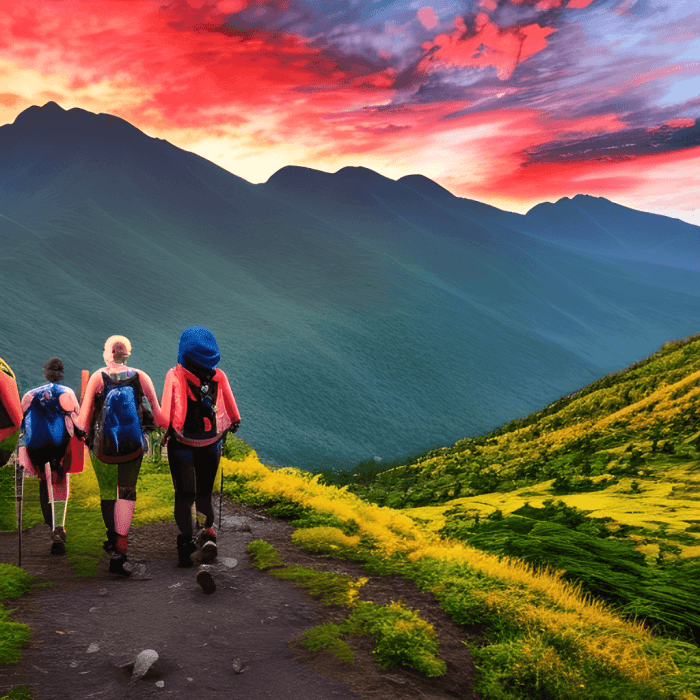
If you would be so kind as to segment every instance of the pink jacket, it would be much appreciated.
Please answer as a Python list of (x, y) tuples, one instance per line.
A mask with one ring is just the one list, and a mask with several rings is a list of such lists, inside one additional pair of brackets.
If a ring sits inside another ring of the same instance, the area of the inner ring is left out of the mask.
[(200, 385), (200, 380), (179, 364), (167, 372), (163, 394), (162, 414), (166, 428), (171, 425), (176, 434), (178, 440), (193, 446), (203, 446), (215, 443), (233, 422), (240, 421), (240, 415), (228, 379), (222, 370), (217, 369), (212, 380), (218, 384), (216, 412), (216, 428), (217, 436), (207, 440), (189, 440), (182, 437), (182, 433), (187, 406), (187, 378), (196, 385)]
[[(94, 407), (95, 395), (104, 388), (102, 373), (113, 374), (123, 372), (129, 369), (126, 365), (114, 363), (109, 364), (93, 373), (88, 382), (81, 409), (75, 424), (81, 430), (89, 433)], [(153, 384), (149, 376), (143, 371), (136, 369), (143, 391), (151, 406), (155, 424), (167, 430), (168, 423), (164, 421), (161, 410)]]

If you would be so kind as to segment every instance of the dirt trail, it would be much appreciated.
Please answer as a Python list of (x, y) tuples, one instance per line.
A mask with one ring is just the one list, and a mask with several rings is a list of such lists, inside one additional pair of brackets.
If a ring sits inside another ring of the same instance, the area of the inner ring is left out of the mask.
[[(360, 565), (304, 552), (290, 542), (291, 525), (232, 502), (226, 502), (216, 561), (210, 567), (218, 588), (213, 595), (205, 595), (194, 580), (198, 569), (178, 569), (175, 551), (176, 525), (171, 522), (133, 528), (130, 540), (130, 560), (146, 573), (124, 580), (108, 573), (108, 555), (102, 557), (98, 574), (93, 578), (71, 579), (72, 570), (65, 557), (49, 555), (48, 529), (42, 524), (23, 533), (23, 569), (55, 583), (4, 603), (7, 608), (16, 608), (12, 619), (29, 624), (33, 633), (19, 664), (0, 665), (0, 692), (14, 685), (30, 685), (35, 700), (112, 700), (171, 697), (325, 700), (364, 698), (477, 698), (470, 685), (474, 667), (462, 640), (470, 638), (466, 629), (452, 623), (431, 597), (416, 590), (411, 583), (393, 577), (372, 579), (363, 597), (384, 603), (398, 599), (416, 609), (437, 628), (449, 674), (434, 680), (407, 668), (380, 669), (372, 657), (368, 639), (359, 639), (355, 664), (343, 664), (327, 653), (290, 649), (289, 640), (319, 622), (338, 618), (342, 611), (313, 601), (305, 592), (249, 566), (245, 547), (254, 539), (263, 538), (279, 548), (283, 561), (361, 576)], [(134, 660), (139, 652), (153, 648), (160, 656), (143, 678), (130, 683)], [(0, 561), (17, 564), (17, 536), (11, 533), (0, 533)], [(237, 674), (234, 663), (245, 669)]]

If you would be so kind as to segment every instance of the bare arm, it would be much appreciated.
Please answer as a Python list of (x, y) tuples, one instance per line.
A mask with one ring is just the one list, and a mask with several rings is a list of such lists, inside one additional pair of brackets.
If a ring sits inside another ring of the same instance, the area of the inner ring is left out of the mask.
[(155, 424), (159, 427), (167, 429), (168, 425), (165, 422), (157, 397), (153, 383), (149, 376), (141, 370), (137, 370), (143, 390), (151, 406)]
[(77, 428), (83, 431), (88, 432), (88, 431), (94, 408), (94, 400), (95, 394), (99, 392), (103, 387), (102, 374), (103, 368), (93, 373), (88, 382), (82, 405), (78, 416), (74, 423)]

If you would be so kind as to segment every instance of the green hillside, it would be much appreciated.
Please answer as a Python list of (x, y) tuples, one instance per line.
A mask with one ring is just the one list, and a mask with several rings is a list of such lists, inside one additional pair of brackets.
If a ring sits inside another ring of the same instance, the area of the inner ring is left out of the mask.
[(408, 464), (356, 479), (348, 488), (361, 497), (382, 505), (403, 509), (428, 529), (496, 554), (517, 557), (533, 565), (565, 571), (564, 577), (581, 585), (584, 591), (611, 604), (627, 616), (636, 616), (668, 633), (700, 639), (700, 616), (697, 604), (700, 594), (700, 417), (697, 407), (700, 399), (700, 335), (664, 345), (657, 353), (623, 371), (605, 377), (527, 417), (512, 422), (484, 436), (468, 438), (416, 458)]

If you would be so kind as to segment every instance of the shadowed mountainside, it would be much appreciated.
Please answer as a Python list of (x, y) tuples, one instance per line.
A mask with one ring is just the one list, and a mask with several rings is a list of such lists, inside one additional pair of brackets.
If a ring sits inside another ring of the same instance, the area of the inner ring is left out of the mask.
[[(696, 333), (700, 299), (693, 251), (660, 264), (596, 244), (574, 250), (571, 238), (554, 239), (561, 222), (537, 223), (537, 210), (524, 217), (455, 196), (418, 174), (393, 181), (365, 168), (344, 168), (334, 174), (296, 167), (282, 168), (265, 184), (253, 185), (198, 156), (146, 135), (120, 118), (47, 104), (24, 111), (13, 124), (0, 127), (0, 241), (3, 253), (2, 355), (16, 371), (21, 391), (40, 384), (42, 363), (54, 353), (65, 359), (67, 383), (77, 386), (80, 368), (99, 368), (104, 340), (113, 333), (127, 334), (134, 346), (131, 362), (151, 375), (159, 392), (167, 369), (176, 363), (178, 334), (188, 325), (203, 324), (214, 331), (243, 417), (241, 434), (265, 460), (312, 469), (328, 466), (347, 467), (365, 459), (402, 457), (481, 432), (528, 413), (657, 349), (666, 339)], [(630, 249), (634, 229), (644, 233), (640, 250), (659, 250), (665, 241), (699, 232), (697, 227), (635, 211), (623, 252)], [(595, 205), (614, 208), (623, 224), (628, 209), (594, 199)], [(552, 211), (569, 206), (563, 199)]]

